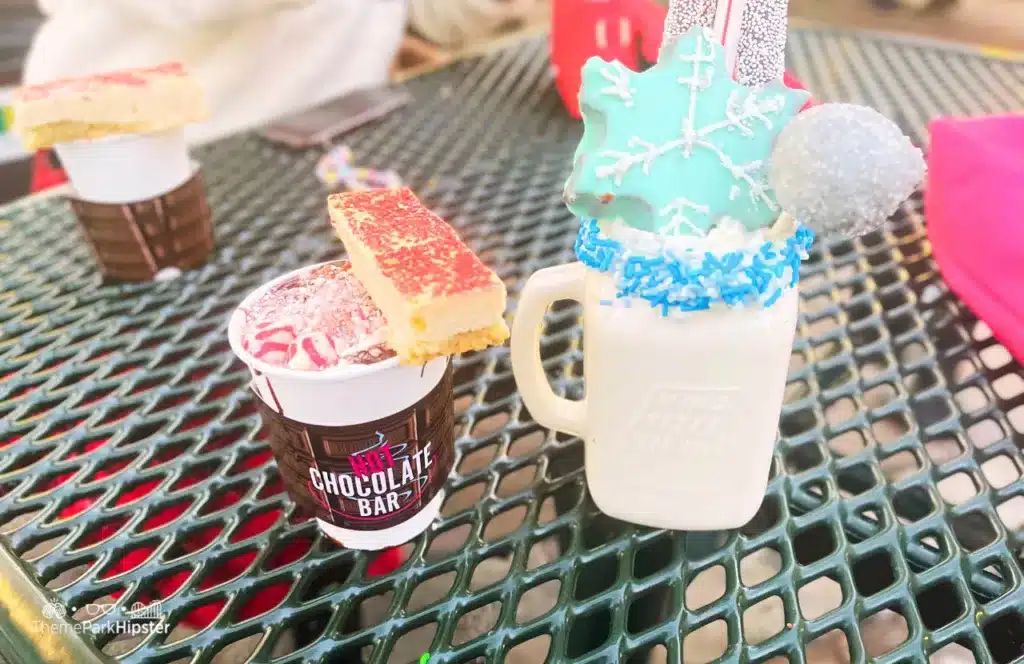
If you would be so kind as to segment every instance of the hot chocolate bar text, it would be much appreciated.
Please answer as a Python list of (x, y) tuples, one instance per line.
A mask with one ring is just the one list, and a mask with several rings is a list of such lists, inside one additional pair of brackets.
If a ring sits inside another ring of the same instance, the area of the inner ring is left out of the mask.
[(314, 467), (310, 467), (310, 478), (314, 487), (329, 494), (341, 496), (357, 503), (360, 517), (384, 517), (400, 510), (399, 495), (404, 492), (410, 496), (416, 495), (422, 479), (429, 477), (427, 470), (432, 467), (431, 442), (408, 457), (395, 459), (390, 446), (385, 445), (378, 449), (350, 456), (351, 474), (322, 471)]

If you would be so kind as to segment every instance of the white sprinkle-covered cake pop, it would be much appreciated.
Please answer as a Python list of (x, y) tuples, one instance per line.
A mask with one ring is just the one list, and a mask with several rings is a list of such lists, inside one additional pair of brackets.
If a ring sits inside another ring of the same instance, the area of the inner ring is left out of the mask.
[(820, 235), (854, 237), (877, 229), (913, 192), (922, 179), (925, 166), (921, 152), (892, 121), (870, 107), (851, 104), (822, 104), (798, 114), (777, 137), (768, 176), (778, 202), (785, 211)]

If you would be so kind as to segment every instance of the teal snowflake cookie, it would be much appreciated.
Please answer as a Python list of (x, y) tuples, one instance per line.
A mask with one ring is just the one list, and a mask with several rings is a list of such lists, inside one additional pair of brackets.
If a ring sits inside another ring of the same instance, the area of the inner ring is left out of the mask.
[(807, 92), (788, 89), (780, 81), (752, 90), (734, 81), (726, 70), (723, 49), (707, 28), (696, 26), (684, 35), (650, 70), (634, 73), (619, 62), (593, 57), (584, 65), (580, 95), (585, 130), (574, 157), (574, 168), (565, 189), (566, 204), (577, 216), (605, 220), (618, 218), (632, 227), (665, 235), (702, 235), (725, 219), (734, 219), (751, 231), (772, 225), (781, 212), (767, 179), (768, 167), (775, 138), (806, 102)]

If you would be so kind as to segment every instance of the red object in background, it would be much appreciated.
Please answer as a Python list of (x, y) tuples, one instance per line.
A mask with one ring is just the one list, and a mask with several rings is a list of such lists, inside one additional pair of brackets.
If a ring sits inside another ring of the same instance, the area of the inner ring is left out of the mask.
[[(617, 60), (633, 71), (641, 71), (657, 61), (667, 9), (653, 0), (554, 0), (551, 39), (551, 58), (556, 87), (569, 113), (576, 118), (580, 118), (578, 95), (581, 82), (581, 68), (590, 57), (599, 56), (606, 60)], [(786, 71), (784, 82), (790, 88), (807, 89)], [(818, 103), (809, 99), (804, 110)]]
[(991, 330), (993, 334), (1018, 361), (1024, 362), (1024, 252), (1024, 227), (1021, 223), (1021, 211), (1024, 207), (1024, 189), (1020, 184), (1024, 178), (1024, 114), (964, 118), (948, 117), (935, 118), (929, 124), (928, 168), (924, 190), (924, 210), (928, 222), (926, 226), (935, 261), (949, 287)]
[(403, 561), (403, 552), (401, 547), (394, 547), (384, 550), (370, 563), (367, 569), (367, 573), (371, 576), (382, 576), (390, 573), (398, 569), (401, 565)]
[(580, 119), (578, 94), (581, 83), (581, 69), (589, 57), (599, 56), (607, 60), (617, 60), (636, 72), (646, 68), (640, 57), (650, 64), (656, 62), (661, 40), (664, 21), (667, 10), (652, 0), (554, 0), (551, 40), (551, 58), (557, 89), (571, 115)]
[(31, 185), (30, 193), (36, 193), (63, 184), (67, 182), (67, 176), (61, 168), (54, 165), (52, 151), (47, 149), (36, 152), (33, 158)]
[[(783, 83), (787, 88), (808, 91), (806, 87), (794, 76), (787, 71), (784, 72)], [(813, 97), (809, 97), (807, 101), (800, 111), (805, 110), (821, 103), (813, 99)]]

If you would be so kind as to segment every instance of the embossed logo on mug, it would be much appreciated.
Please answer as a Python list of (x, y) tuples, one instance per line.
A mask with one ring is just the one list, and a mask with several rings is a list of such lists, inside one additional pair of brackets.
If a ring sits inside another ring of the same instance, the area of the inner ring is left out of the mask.
[(742, 417), (738, 402), (742, 392), (739, 387), (702, 387), (670, 385), (650, 386), (645, 397), (638, 402), (634, 412), (631, 428), (649, 447), (671, 449), (683, 444), (713, 444), (718, 432), (727, 427), (727, 418)]

